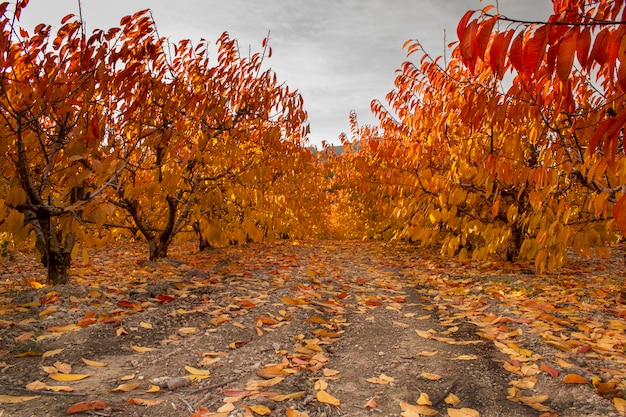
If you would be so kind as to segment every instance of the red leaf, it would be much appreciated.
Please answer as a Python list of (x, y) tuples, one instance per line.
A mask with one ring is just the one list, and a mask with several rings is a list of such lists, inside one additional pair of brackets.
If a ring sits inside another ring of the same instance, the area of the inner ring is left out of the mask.
[(464, 37), (460, 39), (460, 50), (463, 62), (468, 68), (472, 74), (473, 74), (477, 57), (475, 53), (475, 42), (477, 30), (477, 21), (473, 20), (469, 25), (463, 33)]
[(564, 83), (568, 80), (572, 67), (577, 44), (578, 32), (578, 28), (573, 28), (560, 40), (557, 55), (557, 65), (556, 69), (559, 79)]
[(505, 32), (498, 33), (495, 37), (491, 45), (489, 53), (489, 61), (492, 72), (499, 78), (502, 78), (504, 74), (506, 54), (511, 40), (515, 30), (510, 29)]
[(162, 303), (170, 302), (174, 301), (175, 297), (170, 295), (160, 295), (156, 298)]
[(587, 64), (589, 60), (589, 51), (591, 43), (591, 37), (590, 30), (588, 27), (583, 29), (579, 32), (578, 39), (577, 49), (576, 53), (582, 68), (587, 68)]
[(624, 92), (626, 92), (626, 56), (625, 58), (621, 60), (620, 66), (617, 73), (618, 82)]
[(62, 18), (61, 23), (62, 25), (66, 23), (76, 15), (70, 13)]
[(472, 15), (475, 13), (475, 10), (468, 10), (464, 15), (459, 22), (457, 26), (457, 35), (459, 40), (462, 41), (467, 24)]
[(542, 363), (540, 367), (541, 370), (549, 374), (554, 378), (557, 378), (558, 376), (558, 370), (544, 363)]
[(138, 304), (131, 301), (123, 300), (121, 300), (116, 303), (119, 305), (119, 306), (128, 308), (141, 309), (141, 306)]
[(478, 29), (478, 31), (474, 41), (474, 57), (484, 59), (485, 52), (491, 36), (493, 28), (498, 18), (494, 17), (483, 22)]
[(541, 63), (545, 54), (545, 48), (547, 43), (548, 31), (548, 26), (541, 26), (533, 33), (532, 37), (525, 42), (523, 48), (524, 71), (527, 78), (533, 78)]
[(618, 201), (614, 207), (613, 211), (613, 215), (618, 226), (622, 234), (622, 235), (626, 236), (626, 195), (623, 195)]
[(83, 413), (81, 412), (100, 410), (108, 408), (107, 404), (100, 400), (94, 400), (92, 401), (88, 401), (76, 403), (69, 407), (65, 414), (69, 414), (68, 415), (72, 414)]
[(523, 36), (524, 38), (523, 31), (516, 36), (511, 45), (509, 53), (509, 59), (511, 63), (518, 73), (523, 74)]

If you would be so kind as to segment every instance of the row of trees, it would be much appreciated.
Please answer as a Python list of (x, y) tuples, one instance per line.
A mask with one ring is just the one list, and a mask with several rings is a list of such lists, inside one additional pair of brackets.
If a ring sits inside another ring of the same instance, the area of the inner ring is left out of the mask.
[(389, 107), (376, 100), (371, 105), (381, 124), (376, 127), (359, 127), (355, 115), (347, 152), (337, 159), (336, 191), (340, 195), (337, 224), (353, 224), (352, 230), (366, 230), (367, 237), (408, 239), (425, 245), (440, 244), (444, 254), (457, 255), (462, 259), (484, 259), (498, 252), (512, 260), (518, 257), (535, 260), (537, 269), (552, 268), (564, 262), (567, 249), (588, 254), (590, 247), (601, 251), (626, 232), (626, 161), (624, 149), (624, 128), (626, 124), (626, 12), (623, 1), (586, 0), (554, 0), (554, 13), (544, 22), (519, 22), (494, 13), (492, 7), (468, 12), (458, 24), (458, 40), (446, 65), (428, 55), (415, 40), (404, 45), (417, 62), (404, 62), (387, 100)]
[(186, 40), (173, 44), (159, 36), (148, 9), (122, 19), (119, 27), (87, 34), (80, 17), (66, 15), (56, 33), (42, 23), (31, 34), (19, 26), (20, 15), (29, 2), (21, 0), (11, 10), (9, 3), (0, 4), (0, 196), (0, 229), (8, 233), (17, 245), (28, 240), (34, 245), (48, 271), (49, 283), (67, 283), (71, 261), (80, 246), (100, 243), (123, 236), (140, 236), (148, 243), (150, 260), (165, 257), (174, 238), (197, 239), (203, 247), (231, 242), (316, 234), (325, 205), (315, 156), (304, 145), (308, 128), (300, 94), (277, 82), (275, 73), (261, 68), (269, 46), (249, 57), (241, 57), (236, 42), (225, 33), (217, 41), (217, 59), (209, 60), (210, 45), (204, 39), (195, 45)]

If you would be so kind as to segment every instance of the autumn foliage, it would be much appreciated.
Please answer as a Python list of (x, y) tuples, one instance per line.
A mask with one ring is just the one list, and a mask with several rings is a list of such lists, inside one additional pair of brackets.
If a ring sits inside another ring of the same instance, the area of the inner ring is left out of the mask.
[(0, 7), (0, 152), (0, 190), (0, 227), (17, 246), (26, 240), (36, 248), (52, 283), (67, 282), (71, 258), (86, 253), (84, 248), (119, 238), (143, 238), (148, 244), (150, 260), (164, 257), (174, 238), (197, 240), (203, 247), (317, 234), (324, 205), (320, 178), (315, 168), (315, 156), (304, 147), (308, 128), (300, 94), (279, 83), (274, 72), (260, 67), (272, 50), (264, 39), (262, 52), (242, 58), (235, 42), (225, 33), (218, 39), (216, 52), (205, 39), (194, 44), (187, 39), (174, 44), (159, 36), (148, 9), (122, 18), (119, 27), (87, 33), (81, 19), (73, 15), (66, 16), (55, 34), (49, 25), (39, 24), (31, 34), (19, 25), (20, 16), (28, 1), (19, 1), (14, 7), (4, 2)]
[(336, 183), (339, 223), (352, 222), (352, 231), (363, 230), (366, 237), (407, 239), (427, 245), (441, 245), (442, 253), (466, 259), (484, 259), (499, 253), (511, 260), (518, 258), (534, 260), (538, 271), (564, 263), (567, 249), (586, 254), (593, 248), (600, 253), (626, 233), (626, 159), (624, 155), (624, 127), (626, 123), (626, 46), (624, 1), (554, 1), (554, 13), (544, 22), (519, 22), (498, 14), (492, 7), (466, 13), (458, 25), (458, 37), (448, 61), (431, 57), (416, 40), (404, 43), (412, 62), (404, 62), (395, 79), (396, 88), (387, 95), (388, 106), (375, 100), (371, 107), (380, 120), (379, 127), (359, 127), (354, 115), (350, 150), (337, 159)]

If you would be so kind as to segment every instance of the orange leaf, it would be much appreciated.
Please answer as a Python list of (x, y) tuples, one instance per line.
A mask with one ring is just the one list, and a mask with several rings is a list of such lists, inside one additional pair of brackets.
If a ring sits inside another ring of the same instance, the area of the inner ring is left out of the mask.
[(155, 399), (154, 399), (132, 398), (131, 398), (125, 403), (130, 404), (132, 404), (142, 406), (152, 406), (157, 405), (163, 402), (165, 400)]
[(542, 363), (540, 367), (541, 370), (549, 374), (554, 378), (557, 378), (558, 376), (558, 370), (552, 367), (551, 367), (544, 363)]
[[(613, 211), (613, 215), (622, 235), (626, 237), (626, 195), (623, 195), (618, 201), (615, 205)], [(622, 63), (622, 67), (626, 67), (625, 63)]]
[(94, 401), (89, 401), (76, 403), (69, 407), (65, 414), (73, 414), (82, 413), (87, 411), (91, 411), (100, 410), (108, 408), (107, 404), (100, 400), (92, 400)]
[(578, 28), (574, 27), (569, 30), (559, 42), (557, 57), (557, 65), (556, 70), (559, 78), (564, 84), (569, 78), (569, 77), (573, 63), (574, 55), (576, 51), (578, 34)]
[(575, 374), (570, 374), (566, 375), (562, 382), (562, 383), (567, 384), (588, 384), (589, 382), (587, 379), (579, 375)]

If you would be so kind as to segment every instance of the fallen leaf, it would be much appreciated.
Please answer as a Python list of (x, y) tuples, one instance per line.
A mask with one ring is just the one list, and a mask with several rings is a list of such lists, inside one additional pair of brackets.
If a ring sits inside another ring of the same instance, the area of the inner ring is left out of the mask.
[(423, 351), (421, 352), (416, 354), (415, 356), (418, 357), (429, 357), (434, 356), (438, 354), (438, 351)]
[(316, 392), (316, 397), (319, 402), (326, 403), (335, 406), (339, 406), (340, 404), (340, 400), (336, 398), (327, 392), (323, 390), (321, 390)]
[(40, 397), (38, 396), (16, 396), (4, 395), (0, 395), (0, 403), (19, 403), (29, 401), (35, 399)]
[(403, 411), (400, 416), (407, 417), (435, 416), (439, 414), (439, 412), (429, 406), (421, 405), (415, 405), (407, 403), (403, 401), (400, 401), (400, 406)]
[(453, 405), (451, 406), (455, 407), (460, 403), (460, 399), (455, 394), (451, 393), (450, 393), (444, 400), (446, 404)]
[(329, 377), (334, 376), (340, 373), (340, 371), (326, 368), (323, 370), (323, 374), (325, 377)]
[(44, 383), (38, 380), (36, 380), (26, 385), (25, 388), (31, 390), (42, 390), (47, 388), (47, 384)]
[(280, 402), (293, 399), (298, 399), (303, 397), (306, 393), (306, 391), (298, 391), (300, 392), (296, 392), (288, 394), (279, 394), (269, 398), (272, 400), (278, 402)]
[(54, 356), (60, 353), (65, 349), (61, 348), (60, 349), (56, 349), (44, 352), (42, 355), (42, 358), (45, 358)]
[(66, 374), (70, 374), (72, 369), (72, 367), (70, 364), (57, 361), (57, 362), (54, 363), (54, 367), (58, 370), (58, 372)]
[(210, 376), (210, 372), (209, 370), (201, 369), (194, 368), (190, 366), (186, 366), (184, 367), (186, 371), (193, 375), (208, 376)]
[(157, 399), (151, 399), (135, 398), (131, 398), (125, 403), (130, 404), (142, 406), (152, 406), (157, 405), (163, 402), (165, 400)]
[(81, 359), (85, 365), (93, 367), (105, 367), (109, 365), (107, 363), (89, 360), (85, 358), (81, 358)]
[(131, 345), (131, 349), (139, 353), (143, 353), (150, 352), (156, 350), (155, 348), (145, 347)]
[(117, 387), (110, 390), (112, 392), (128, 392), (133, 390), (139, 387), (142, 384), (139, 382), (133, 382), (131, 383), (126, 383), (118, 385)]
[(567, 384), (588, 384), (589, 382), (587, 379), (579, 375), (575, 374), (569, 374), (564, 377), (562, 383)]
[(613, 399), (613, 403), (618, 412), (623, 415), (626, 415), (626, 400), (622, 398), (614, 397)]
[(255, 413), (255, 414), (262, 415), (267, 415), (271, 413), (271, 409), (268, 407), (264, 405), (254, 405), (252, 406), (246, 407)]
[(140, 322), (139, 326), (145, 329), (153, 329), (153, 328), (152, 324), (144, 322)]
[(392, 382), (394, 382), (395, 379), (384, 374), (382, 374), (378, 377), (375, 377), (369, 378), (365, 381), (375, 384), (386, 385)]
[(439, 380), (443, 378), (442, 376), (437, 374), (425, 372), (422, 372), (421, 375), (424, 378), (430, 380)]
[(89, 377), (93, 375), (94, 374), (67, 374), (57, 373), (53, 373), (48, 375), (48, 377), (54, 380), (59, 381), (75, 381), (84, 379)]
[(149, 393), (155, 393), (160, 391), (160, 387), (156, 385), (152, 384), (151, 384), (149, 388), (144, 392)]
[(65, 414), (73, 414), (82, 413), (86, 411), (92, 411), (101, 410), (105, 409), (109, 407), (107, 404), (100, 400), (91, 400), (93, 401), (88, 401), (76, 403), (69, 407)]
[(286, 413), (286, 417), (309, 417), (308, 413), (295, 410), (291, 408), (287, 408)]
[(432, 406), (432, 402), (431, 402), (427, 393), (422, 392), (416, 402), (419, 405)]
[(377, 407), (377, 401), (376, 397), (373, 397), (365, 403), (363, 407), (367, 409), (368, 408), (372, 408), (372, 409)]
[(474, 360), (478, 359), (478, 356), (476, 355), (462, 355), (449, 359), (452, 360)]
[(316, 390), (324, 390), (328, 387), (328, 383), (324, 380), (322, 379), (315, 381), (314, 388)]
[(480, 413), (476, 410), (469, 408), (463, 408), (459, 409), (451, 408), (447, 408), (447, 412), (449, 417), (480, 417)]

